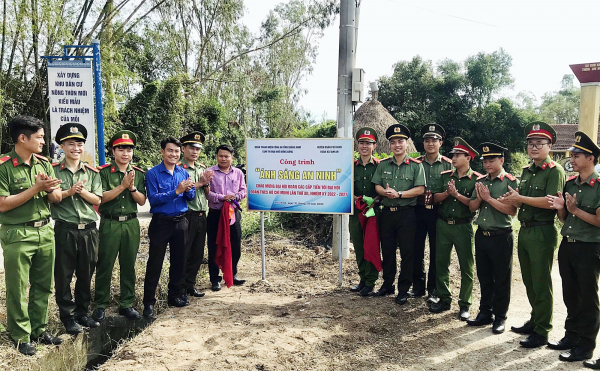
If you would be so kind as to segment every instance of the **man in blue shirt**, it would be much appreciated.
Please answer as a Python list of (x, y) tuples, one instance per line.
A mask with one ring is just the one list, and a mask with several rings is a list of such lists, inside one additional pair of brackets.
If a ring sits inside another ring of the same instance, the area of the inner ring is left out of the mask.
[(168, 305), (178, 307), (185, 307), (188, 303), (184, 288), (185, 260), (186, 239), (188, 224), (184, 214), (188, 210), (187, 201), (193, 200), (195, 196), (195, 188), (188, 172), (177, 164), (180, 158), (181, 144), (177, 139), (169, 137), (161, 141), (161, 154), (163, 158), (162, 162), (148, 171), (146, 175), (146, 183), (147, 193), (153, 216), (148, 229), (149, 245), (149, 257), (147, 263), (144, 285), (144, 317), (154, 317), (155, 295), (161, 272), (167, 245), (170, 245), (170, 262), (168, 292)]

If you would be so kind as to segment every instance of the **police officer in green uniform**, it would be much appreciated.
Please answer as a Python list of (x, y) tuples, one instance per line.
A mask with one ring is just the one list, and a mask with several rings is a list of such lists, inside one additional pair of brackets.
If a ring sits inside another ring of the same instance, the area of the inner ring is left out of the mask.
[[(45, 157), (38, 155), (44, 147), (44, 124), (38, 119), (27, 116), (17, 116), (8, 123), (9, 132), (15, 148), (0, 159), (0, 241), (3, 249), (5, 273), (7, 318), (8, 332), (22, 354), (34, 356), (36, 349), (30, 342), (32, 338), (40, 343), (58, 345), (62, 340), (49, 334), (46, 330), (48, 319), (48, 302), (52, 288), (55, 251), (54, 233), (49, 219), (50, 215), (49, 202), (61, 202), (60, 180), (56, 179), (51, 164)], [(30, 285), (28, 299), (26, 293), (28, 284)]]
[[(559, 271), (562, 279), (563, 299), (568, 312), (565, 324), (565, 335), (561, 340), (548, 342), (548, 348), (567, 351), (558, 357), (563, 361), (582, 361), (592, 357), (600, 324), (600, 308), (598, 294), (598, 281), (600, 274), (600, 176), (595, 169), (600, 153), (600, 148), (585, 133), (577, 131), (575, 135), (575, 142), (569, 150), (572, 154), (570, 161), (574, 171), (579, 173), (568, 179), (563, 191), (556, 196), (547, 196), (550, 205), (557, 210), (559, 219), (564, 223), (561, 232), (563, 237), (558, 254)], [(585, 366), (600, 370), (600, 361), (584, 362)]]
[(481, 175), (471, 169), (470, 163), (479, 154), (464, 139), (457, 137), (454, 141), (454, 146), (451, 152), (452, 156), (452, 164), (456, 170), (447, 170), (442, 172), (442, 181), (445, 186), (445, 191), (434, 195), (434, 203), (441, 203), (439, 207), (439, 216), (436, 227), (436, 274), (437, 278), (436, 291), (439, 301), (430, 305), (430, 311), (438, 314), (451, 308), (451, 293), (449, 289), (449, 270), (452, 247), (455, 247), (461, 272), (461, 286), (459, 296), (459, 319), (466, 321), (470, 317), (469, 308), (472, 302), (472, 294), (474, 271), (474, 255), (472, 222), (474, 214), (469, 208), (470, 199), (475, 187), (475, 182)]
[[(418, 197), (415, 212), (417, 221), (414, 248), (413, 288), (408, 294), (412, 297), (420, 297), (425, 295), (425, 289), (427, 289), (429, 302), (435, 302), (436, 268), (435, 262), (436, 256), (436, 224), (438, 217), (438, 205), (433, 203), (433, 195), (444, 191), (444, 185), (441, 181), (441, 172), (452, 169), (452, 161), (438, 152), (445, 138), (445, 129), (439, 124), (427, 124), (420, 129), (426, 154), (419, 158), (423, 166), (427, 183), (424, 194)], [(426, 237), (429, 237), (429, 269), (426, 275), (424, 257)]]
[(481, 289), (481, 296), (479, 312), (475, 319), (466, 321), (469, 326), (482, 326), (492, 323), (492, 333), (499, 334), (504, 332), (506, 316), (509, 307), (512, 272), (513, 242), (512, 225), (512, 216), (516, 215), (517, 209), (514, 205), (501, 203), (497, 200), (507, 192), (510, 186), (513, 190), (518, 188), (517, 179), (511, 174), (506, 172), (503, 167), (505, 154), (508, 150), (494, 143), (481, 143), (477, 148), (483, 158), (483, 165), (487, 174), (478, 178), (469, 205), (471, 211), (480, 211), (474, 223), (479, 226), (475, 235), (475, 258), (477, 274)]
[(133, 151), (137, 141), (135, 134), (130, 131), (123, 130), (116, 133), (109, 142), (114, 158), (112, 163), (100, 166), (100, 176), (102, 183), (103, 193), (102, 202), (99, 208), (100, 219), (100, 239), (95, 286), (95, 308), (92, 318), (101, 323), (105, 318), (105, 308), (110, 304), (110, 290), (112, 274), (115, 262), (118, 255), (120, 270), (120, 288), (119, 313), (129, 319), (137, 319), (141, 317), (133, 307), (135, 296), (135, 263), (140, 241), (140, 229), (137, 217), (137, 205), (143, 206), (146, 200), (145, 180), (144, 171), (137, 167), (131, 165)]
[(511, 204), (519, 208), (518, 216), (521, 226), (518, 237), (518, 254), (523, 280), (532, 310), (530, 319), (523, 326), (510, 328), (513, 332), (530, 335), (520, 342), (521, 346), (527, 348), (536, 348), (547, 344), (547, 336), (552, 327), (552, 318), (553, 304), (551, 272), (554, 254), (557, 244), (557, 231), (554, 225), (556, 210), (552, 209), (547, 200), (545, 195), (556, 195), (563, 189), (565, 182), (565, 176), (564, 169), (550, 158), (549, 152), (556, 139), (556, 133), (551, 126), (542, 122), (533, 122), (525, 126), (525, 132), (527, 136), (527, 149), (529, 157), (533, 160), (533, 164), (525, 166), (521, 178), (521, 182), (518, 190), (512, 189), (499, 200), (504, 203)]
[[(378, 159), (372, 156), (377, 144), (378, 138), (376, 130), (369, 127), (363, 127), (357, 131), (355, 137), (358, 143), (359, 159), (354, 160), (354, 199), (361, 196), (376, 197), (375, 185), (371, 181), (379, 163)], [(374, 285), (378, 277), (379, 273), (376, 267), (370, 262), (364, 259), (364, 233), (358, 217), (360, 210), (355, 209), (354, 214), (349, 217), (349, 231), (353, 244), (357, 262), (360, 280), (359, 284), (352, 287), (350, 291), (357, 292), (362, 296), (368, 296), (373, 290)]]
[(381, 287), (374, 295), (382, 296), (395, 294), (394, 282), (397, 270), (396, 257), (396, 252), (399, 247), (401, 258), (400, 274), (398, 276), (398, 294), (396, 298), (396, 303), (402, 305), (407, 302), (408, 292), (412, 282), (414, 258), (414, 239), (416, 227), (416, 220), (414, 209), (418, 196), (424, 193), (426, 183), (423, 167), (419, 160), (410, 157), (406, 152), (408, 140), (411, 134), (408, 128), (401, 124), (395, 124), (386, 129), (386, 137), (389, 141), (393, 156), (381, 161), (372, 178), (377, 193), (383, 196), (379, 227), (382, 253), (383, 283)]
[[(65, 154), (65, 158), (60, 162), (53, 165), (57, 178), (61, 180), (62, 201), (51, 206), (52, 217), (55, 221), (55, 240), (56, 252), (54, 276), (55, 280), (55, 295), (60, 317), (68, 334), (76, 334), (83, 331), (82, 326), (94, 328), (100, 324), (87, 316), (88, 309), (91, 299), (91, 281), (97, 263), (99, 234), (96, 225), (98, 217), (94, 207), (100, 205), (102, 192), (99, 170), (81, 161), (87, 136), (87, 130), (82, 124), (65, 124), (58, 129), (55, 138)], [(71, 283), (74, 273), (77, 277), (74, 292), (75, 302), (71, 291)]]
[(187, 239), (188, 245), (187, 249), (185, 283), (187, 295), (195, 297), (203, 297), (204, 293), (198, 291), (195, 287), (197, 275), (204, 256), (204, 248), (206, 240), (207, 225), (206, 222), (206, 215), (208, 208), (208, 202), (206, 197), (209, 191), (209, 185), (213, 175), (211, 170), (207, 171), (205, 165), (197, 161), (199, 155), (205, 138), (203, 134), (199, 132), (192, 132), (181, 138), (181, 142), (183, 147), (183, 157), (178, 165), (183, 167), (188, 172), (196, 190), (195, 197), (192, 201), (187, 201), (188, 209), (186, 216), (188, 223), (188, 234)]

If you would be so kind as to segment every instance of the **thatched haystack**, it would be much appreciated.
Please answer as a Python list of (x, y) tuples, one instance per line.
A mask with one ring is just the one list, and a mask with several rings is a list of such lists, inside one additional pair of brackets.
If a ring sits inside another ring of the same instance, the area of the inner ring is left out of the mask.
[[(388, 127), (397, 123), (393, 116), (387, 111), (379, 101), (375, 100), (370, 100), (361, 105), (359, 109), (355, 113), (353, 123), (353, 137), (354, 137), (358, 129), (367, 126), (374, 128), (377, 132), (379, 140), (377, 144), (376, 152), (388, 154), (391, 152), (388, 140), (385, 137), (385, 133)], [(417, 152), (416, 148), (411, 137), (408, 141), (407, 153)], [(355, 150), (357, 150), (356, 142), (355, 144)], [(415, 132), (410, 134), (414, 136)]]

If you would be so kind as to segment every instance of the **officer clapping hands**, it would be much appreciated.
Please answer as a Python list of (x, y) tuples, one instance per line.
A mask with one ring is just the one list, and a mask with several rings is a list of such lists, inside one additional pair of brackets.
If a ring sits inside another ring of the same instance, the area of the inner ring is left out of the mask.
[(34, 187), (35, 187), (40, 191), (44, 191), (50, 193), (59, 188), (58, 185), (63, 182), (58, 179), (52, 178), (48, 175), (39, 171), (35, 178), (35, 183)]

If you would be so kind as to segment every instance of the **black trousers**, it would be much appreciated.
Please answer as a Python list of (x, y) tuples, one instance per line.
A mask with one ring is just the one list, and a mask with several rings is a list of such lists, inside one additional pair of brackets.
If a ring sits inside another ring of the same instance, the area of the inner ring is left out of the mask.
[(480, 312), (485, 313), (491, 313), (497, 318), (502, 319), (506, 319), (506, 314), (509, 306), (511, 289), (513, 252), (514, 241), (512, 232), (502, 234), (493, 236), (485, 236), (480, 227), (475, 234), (475, 259), (477, 276), (481, 286)]
[(155, 296), (162, 269), (167, 246), (169, 244), (170, 252), (170, 261), (168, 291), (168, 298), (173, 299), (179, 297), (184, 294), (185, 260), (187, 241), (188, 220), (184, 217), (178, 220), (171, 220), (154, 215), (148, 228), (149, 246), (149, 252), (144, 283), (144, 294), (143, 303), (146, 305), (157, 303)]
[[(432, 209), (428, 209), (423, 205), (417, 205), (415, 208), (416, 222), (416, 228), (414, 244), (413, 284), (413, 292), (424, 292), (426, 288), (428, 293), (432, 295), (435, 291), (436, 281), (436, 222), (438, 218), (438, 207), (436, 204)], [(430, 252), (428, 273), (426, 273), (424, 258), (426, 239), (429, 235), (429, 244)]]
[(600, 310), (598, 294), (598, 282), (600, 271), (600, 243), (576, 242), (568, 242), (567, 238), (563, 238), (560, 246), (558, 255), (559, 269), (562, 280), (563, 298), (567, 311), (567, 317), (565, 323), (565, 336), (579, 342), (579, 346), (587, 350), (594, 350), (600, 323)]
[(398, 277), (398, 292), (407, 292), (412, 284), (414, 257), (414, 242), (416, 226), (416, 218), (413, 206), (399, 211), (389, 211), (386, 207), (382, 212), (379, 219), (380, 223), (380, 235), (382, 255), (382, 264), (383, 272), (382, 276), (384, 280), (382, 287), (391, 288), (394, 283), (397, 271), (396, 254), (397, 249), (399, 248), (401, 257), (400, 273)]
[(188, 241), (186, 261), (185, 285), (186, 289), (191, 289), (195, 288), (196, 280), (197, 275), (204, 257), (204, 250), (206, 239), (207, 224), (206, 213), (202, 213), (189, 210), (186, 214), (186, 218), (188, 221)]
[[(78, 230), (62, 226), (58, 221), (55, 226), (55, 267), (54, 271), (56, 300), (59, 311), (60, 319), (64, 322), (75, 315), (86, 315), (91, 301), (91, 292), (90, 287), (93, 274), (95, 270), (98, 257), (99, 234), (96, 228)], [(76, 278), (73, 303), (71, 289), (71, 284), (74, 273)]]
[[(207, 219), (207, 238), (210, 281), (214, 284), (221, 281), (221, 277), (219, 274), (219, 268), (215, 261), (216, 249), (217, 251), (216, 241), (217, 233), (219, 226), (221, 210), (210, 208)], [(235, 210), (235, 216), (236, 222), (230, 226), (230, 235), (232, 258), (232, 272), (235, 277), (237, 273), (237, 267), (241, 254), (241, 239), (242, 235), (241, 224), (241, 214), (239, 210)]]

